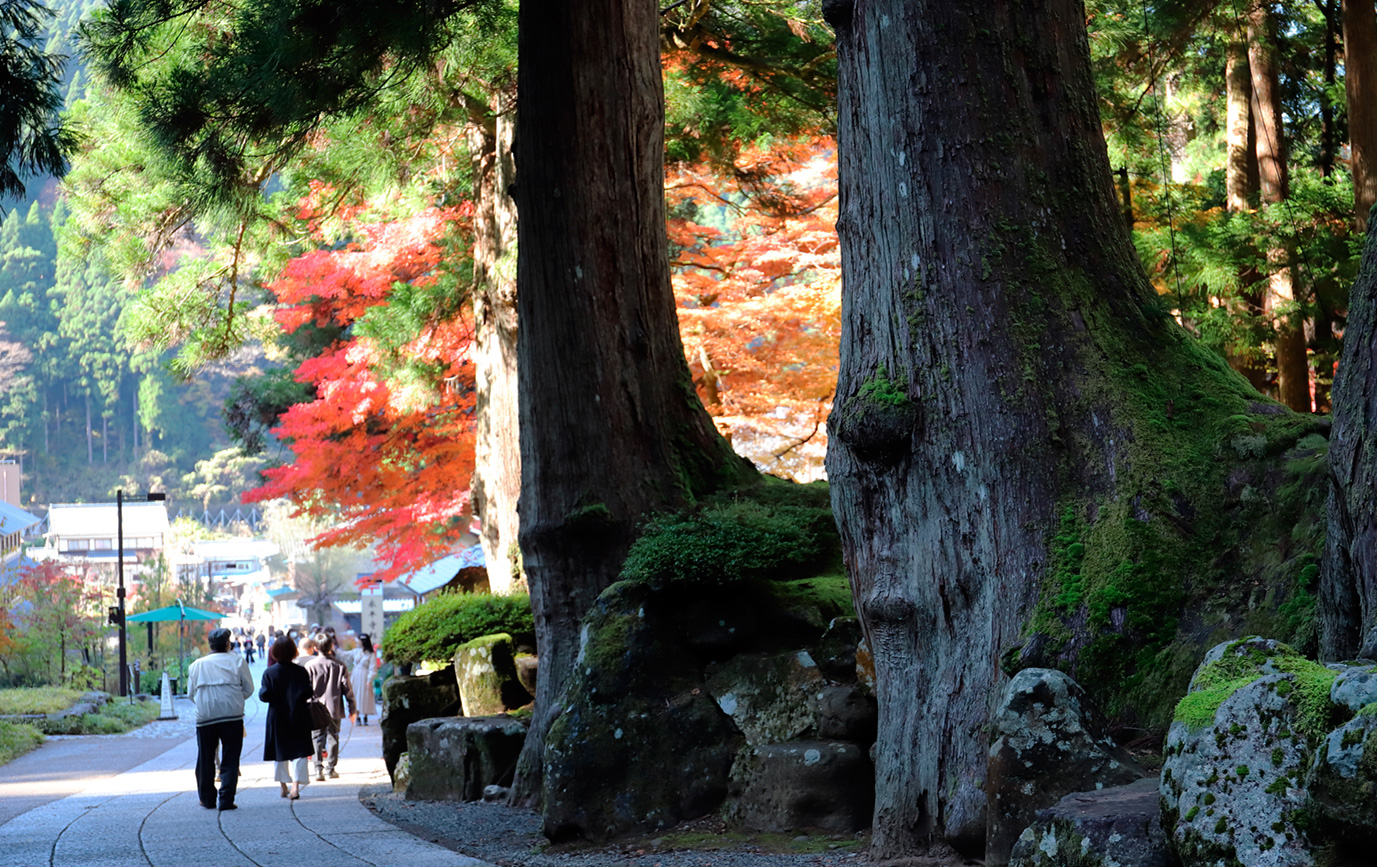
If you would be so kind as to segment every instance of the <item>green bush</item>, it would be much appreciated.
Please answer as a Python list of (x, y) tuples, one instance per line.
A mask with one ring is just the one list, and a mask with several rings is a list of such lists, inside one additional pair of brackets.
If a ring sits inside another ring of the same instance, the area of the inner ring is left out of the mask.
[(479, 637), (504, 632), (511, 635), (517, 644), (534, 644), (534, 623), (529, 597), (525, 595), (497, 595), (481, 593), (443, 593), (404, 614), (385, 632), (382, 651), (390, 663), (418, 663), (429, 660), (451, 660), (459, 646)]
[(57, 713), (72, 707), (81, 698), (82, 690), (49, 686), (47, 687), (23, 687), (0, 690), (0, 714), (18, 714)]
[(622, 568), (622, 579), (646, 581), (656, 586), (683, 583), (721, 585), (743, 580), (782, 580), (802, 578), (828, 570), (836, 556), (837, 534), (825, 486), (769, 482), (733, 501), (707, 503), (697, 511), (652, 519), (630, 550)]

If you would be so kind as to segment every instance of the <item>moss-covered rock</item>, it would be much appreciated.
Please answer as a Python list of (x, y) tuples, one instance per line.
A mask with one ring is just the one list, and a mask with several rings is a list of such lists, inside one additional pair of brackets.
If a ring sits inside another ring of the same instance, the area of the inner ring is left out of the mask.
[(1192, 679), (1189, 693), (1179, 702), (1166, 744), (1161, 789), (1164, 824), (1184, 863), (1264, 864), (1279, 867), (1309, 867), (1316, 862), (1308, 825), (1308, 800), (1304, 783), (1317, 747), (1346, 714), (1329, 699), (1335, 671), (1306, 659), (1281, 642), (1254, 638), (1220, 644), (1210, 651)]
[(1313, 829), (1317, 839), (1377, 841), (1377, 716), (1361, 714), (1330, 734), (1317, 752), (1306, 782)]
[(405, 797), (421, 800), (475, 801), (481, 799), (486, 787), (510, 785), (518, 756), (526, 733), (526, 724), (505, 715), (424, 719), (408, 726), (407, 737), (410, 778)]
[(1131, 757), (1106, 735), (1102, 716), (1091, 706), (1084, 691), (1064, 673), (1050, 669), (1024, 669), (1008, 682), (992, 720), (996, 739), (990, 748), (986, 864), (1005, 865), (1019, 836), (1041, 810), (1051, 806), (1069, 793), (1130, 784), (1146, 775)]
[(797, 651), (778, 654), (738, 656), (719, 667), (707, 680), (706, 687), (723, 711), (732, 718), (750, 745), (772, 744), (816, 735), (819, 718), (819, 701), (826, 683), (808, 651)]
[(1013, 849), (1008, 867), (1178, 867), (1179, 863), (1171, 850), (1161, 826), (1157, 779), (1146, 778), (1128, 785), (1066, 795), (1051, 808), (1040, 812), (1033, 823), (1023, 831)]
[(461, 708), (453, 668), (447, 668), (426, 676), (393, 676), (383, 683), (384, 709), (379, 722), (384, 760), (389, 774), (393, 774), (398, 760), (407, 749), (406, 730), (411, 723), (428, 718), (456, 715)]
[(603, 840), (627, 833), (662, 829), (717, 809), (726, 795), (729, 769), (743, 741), (737, 729), (703, 687), (702, 666), (680, 639), (664, 607), (649, 585), (623, 581), (604, 591), (585, 620), (582, 644), (565, 700), (565, 709), (547, 734), (543, 783), (544, 830), (552, 840), (575, 838)]
[(464, 716), (479, 717), (497, 714), (526, 705), (532, 698), (520, 681), (515, 660), (515, 647), (510, 635), (502, 633), (475, 639), (460, 646), (455, 655), (453, 664)]

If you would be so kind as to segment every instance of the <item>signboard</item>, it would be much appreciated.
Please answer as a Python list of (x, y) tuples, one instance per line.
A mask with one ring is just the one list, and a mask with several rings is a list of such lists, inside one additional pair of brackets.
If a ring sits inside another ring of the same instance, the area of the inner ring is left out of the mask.
[(383, 588), (380, 584), (362, 589), (360, 593), (361, 611), (361, 624), (362, 632), (371, 636), (374, 646), (381, 642), (384, 630)]

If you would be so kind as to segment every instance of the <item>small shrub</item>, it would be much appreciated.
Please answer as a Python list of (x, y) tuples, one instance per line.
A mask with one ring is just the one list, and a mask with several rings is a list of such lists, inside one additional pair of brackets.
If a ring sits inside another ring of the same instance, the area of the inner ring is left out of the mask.
[(518, 645), (534, 643), (534, 621), (527, 595), (509, 595), (446, 593), (432, 598), (411, 611), (404, 614), (386, 631), (383, 641), (383, 652), (390, 663), (417, 663), (428, 660), (451, 660), (459, 646), (479, 637), (504, 632), (511, 635)]
[(6, 722), (0, 722), (0, 764), (5, 764), (39, 746), (45, 739), (43, 734), (31, 726), (23, 724)]
[(126, 699), (117, 699), (103, 706), (95, 713), (40, 721), (35, 724), (45, 733), (53, 735), (98, 735), (121, 734), (143, 726), (157, 718), (160, 709), (157, 702), (137, 701), (131, 703)]
[(721, 585), (751, 579), (775, 580), (804, 577), (817, 572), (827, 557), (828, 535), (836, 535), (829, 510), (797, 506), (745, 501), (706, 507), (699, 512), (660, 517), (651, 521), (633, 545), (623, 565), (621, 578), (644, 581), (656, 586), (684, 583)]

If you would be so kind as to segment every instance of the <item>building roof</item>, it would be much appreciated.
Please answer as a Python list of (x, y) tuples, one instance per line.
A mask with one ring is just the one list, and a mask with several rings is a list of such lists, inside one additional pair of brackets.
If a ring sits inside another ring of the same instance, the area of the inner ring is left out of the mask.
[[(47, 535), (61, 537), (102, 536), (115, 537), (117, 530), (117, 509), (115, 503), (95, 503), (91, 504), (53, 504), (48, 514), (49, 529)], [(167, 534), (170, 526), (164, 502), (126, 502), (122, 505), (124, 538), (159, 536)]]
[(40, 522), (41, 519), (16, 506), (0, 500), (0, 536), (21, 532), (26, 529)]
[[(383, 604), (384, 613), (397, 613), (412, 610), (416, 604), (414, 599), (384, 599)], [(362, 610), (362, 600), (340, 600), (332, 604), (343, 614), (360, 614)]]
[(402, 576), (397, 581), (416, 594), (423, 595), (446, 585), (464, 568), (485, 566), (485, 562), (480, 545), (476, 545), (445, 557), (415, 571)]

